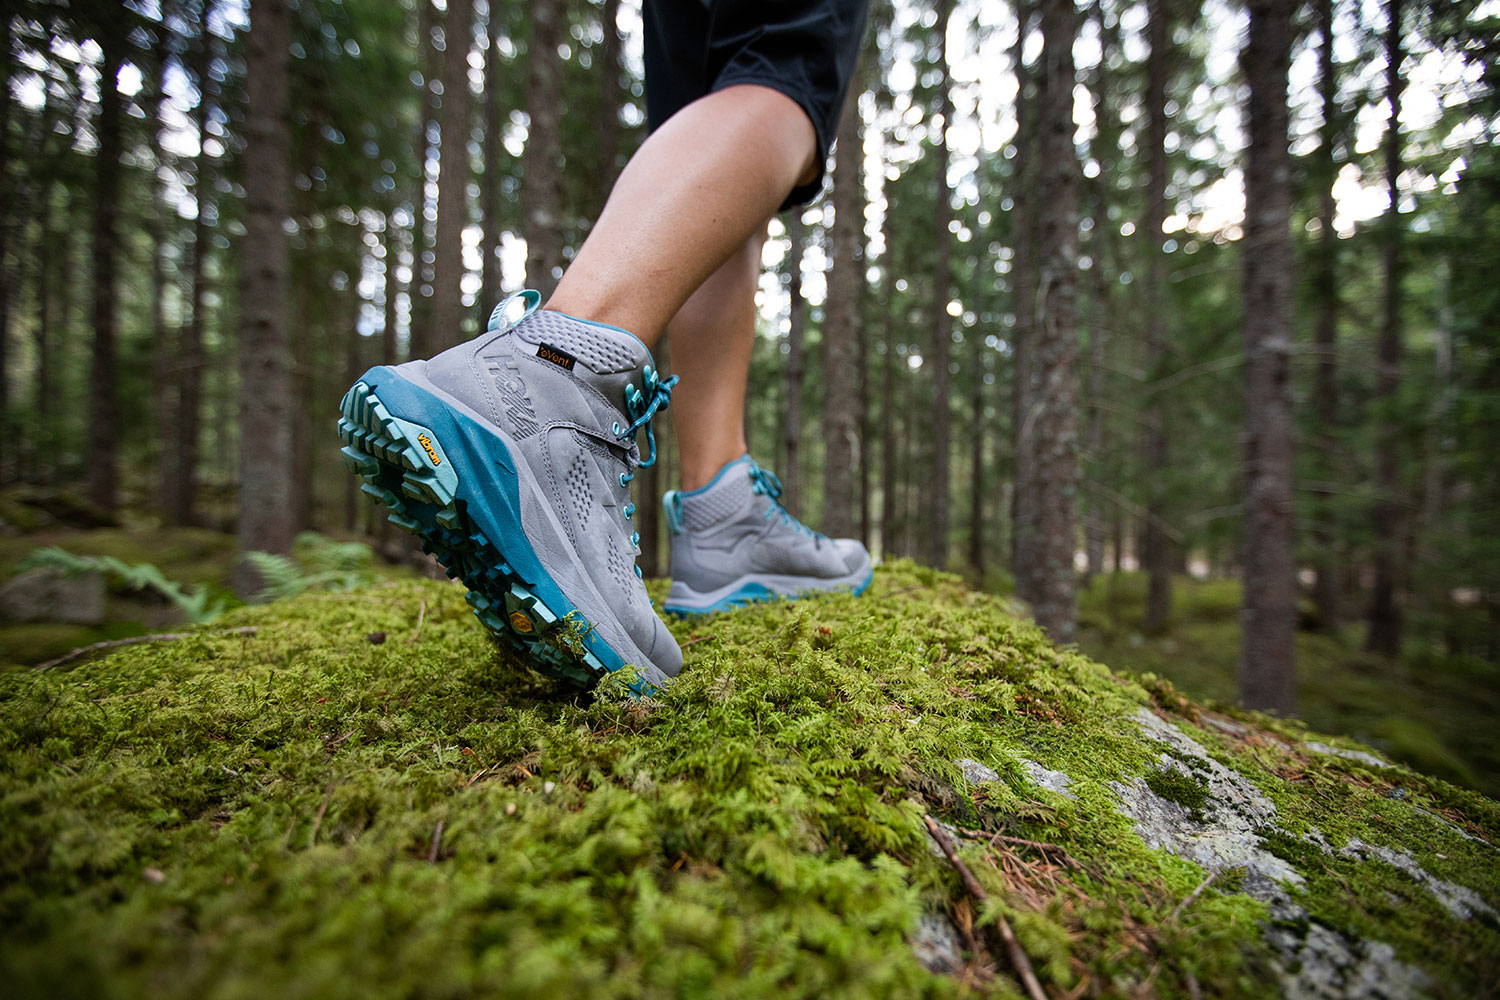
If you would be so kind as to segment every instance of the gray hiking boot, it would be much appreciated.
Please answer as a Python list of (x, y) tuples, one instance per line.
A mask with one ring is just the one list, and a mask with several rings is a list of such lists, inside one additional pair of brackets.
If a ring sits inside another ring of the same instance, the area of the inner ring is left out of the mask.
[[(635, 468), (656, 460), (651, 420), (668, 402), (676, 378), (659, 379), (646, 346), (627, 331), (536, 309), (541, 296), (528, 290), (526, 314), (513, 327), (501, 324), (502, 303), (481, 336), (428, 360), (368, 370), (345, 397), (339, 428), (347, 464), (366, 480), (365, 490), (389, 506), (391, 521), (423, 538), (423, 545), (470, 588), (468, 600), (487, 627), (522, 651), (537, 669), (583, 684), (632, 663), (639, 671), (638, 693), (674, 678), (683, 662), (678, 645), (652, 607), (635, 564), (639, 538), (628, 522), (634, 512), (628, 492)], [(635, 440), (644, 429), (650, 453), (643, 458)]]
[(870, 558), (862, 543), (852, 539), (830, 539), (804, 526), (777, 502), (782, 490), (776, 477), (746, 456), (726, 465), (707, 486), (688, 492), (670, 491), (662, 498), (671, 535), (671, 573), (673, 582), (663, 610), (680, 615), (702, 614), (764, 600), (794, 596), (811, 591), (848, 589), (859, 595), (869, 586), (873, 576)]

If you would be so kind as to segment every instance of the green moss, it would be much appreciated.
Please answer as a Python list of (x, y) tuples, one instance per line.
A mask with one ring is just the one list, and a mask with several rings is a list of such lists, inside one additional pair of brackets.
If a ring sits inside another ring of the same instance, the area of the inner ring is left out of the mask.
[(1150, 770), (1145, 777), (1146, 784), (1156, 795), (1183, 806), (1197, 819), (1201, 819), (1209, 799), (1207, 786), (1200, 780), (1175, 769), (1157, 767)]
[[(1150, 772), (1162, 747), (1142, 740), (1129, 716), (1153, 697), (1137, 682), (1063, 649), (1011, 616), (1004, 601), (967, 591), (953, 578), (902, 563), (881, 568), (868, 595), (764, 606), (672, 625), (688, 654), (682, 677), (657, 697), (635, 701), (614, 685), (588, 696), (546, 682), (501, 652), (474, 621), (455, 585), (410, 581), (232, 611), (214, 627), (256, 626), (254, 637), (203, 633), (181, 642), (136, 647), (62, 671), (0, 674), (0, 975), (16, 995), (179, 996), (960, 996), (968, 987), (918, 966), (906, 940), (924, 914), (973, 913), (981, 941), (994, 914), (1006, 913), (1052, 992), (1090, 985), (1120, 995), (1148, 981), (1159, 996), (1264, 996), (1269, 956), (1259, 930), (1267, 909), (1225, 880), (1177, 913), (1204, 875), (1195, 864), (1146, 847), (1118, 811), (1111, 783)], [(1396, 881), (1386, 866), (1347, 864), (1348, 895), (1307, 903), (1314, 917), (1372, 927), (1459, 994), (1478, 981), (1470, 957), (1495, 948), (1494, 928), (1447, 924), (1429, 962), (1407, 937), (1347, 909), (1353, 893)], [(1346, 786), (1358, 772), (1201, 732), (1193, 735), (1267, 788), (1294, 832), (1323, 826), (1348, 803), (1279, 775), (1289, 760), (1320, 781)], [(1062, 846), (1081, 868), (1061, 867), (1028, 847), (968, 839), (961, 850), (992, 903), (974, 910), (954, 869), (928, 849), (925, 813), (967, 827)], [(1472, 822), (1497, 830), (1482, 798), (1412, 776), (1410, 799), (1391, 802), (1403, 836), (1426, 809), (1465, 803)], [(1030, 786), (1017, 756), (1069, 774), (1076, 800)], [(954, 763), (964, 757), (987, 763), (1005, 780), (967, 786)], [(1455, 866), (1474, 863), (1473, 846), (1448, 833), (1440, 840)]]

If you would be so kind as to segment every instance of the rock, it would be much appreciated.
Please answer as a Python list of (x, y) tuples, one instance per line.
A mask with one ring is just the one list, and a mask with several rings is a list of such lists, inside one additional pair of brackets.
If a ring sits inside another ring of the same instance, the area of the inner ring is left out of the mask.
[(1077, 800), (1077, 796), (1069, 790), (1072, 780), (1066, 773), (1048, 769), (1024, 757), (1015, 758), (1022, 766), (1032, 783), (1056, 793), (1070, 800)]
[(946, 916), (927, 914), (920, 918), (909, 940), (918, 961), (930, 971), (940, 974), (955, 975), (961, 973), (965, 966), (958, 935), (951, 922)]
[(1334, 756), (1379, 768), (1391, 768), (1391, 764), (1368, 752), (1340, 748), (1317, 741), (1310, 740), (1303, 743), (1306, 748), (1318, 753)]
[(977, 761), (967, 758), (954, 761), (960, 769), (966, 781), (973, 783), (995, 782), (1000, 780), (1000, 776), (996, 771)]
[(106, 588), (103, 578), (97, 573), (68, 575), (56, 569), (41, 567), (20, 573), (0, 587), (0, 620), (19, 623), (48, 622), (94, 625), (104, 622)]

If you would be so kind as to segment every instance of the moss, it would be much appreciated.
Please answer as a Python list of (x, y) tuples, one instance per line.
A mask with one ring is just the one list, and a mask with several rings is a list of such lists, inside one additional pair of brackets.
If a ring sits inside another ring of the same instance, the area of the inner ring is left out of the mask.
[[(1263, 996), (1270, 956), (1259, 929), (1267, 909), (1224, 879), (1179, 913), (1204, 874), (1192, 863), (1146, 847), (1117, 810), (1111, 783), (1149, 772), (1161, 753), (1128, 720), (1150, 693), (1014, 619), (1004, 601), (967, 591), (953, 578), (901, 563), (881, 568), (868, 595), (764, 606), (672, 625), (688, 654), (683, 676), (657, 697), (635, 701), (615, 685), (585, 696), (538, 678), (497, 648), (475, 623), (455, 585), (410, 581), (232, 611), (214, 627), (257, 626), (255, 637), (203, 633), (181, 642), (136, 647), (62, 671), (0, 674), (0, 973), (16, 995), (183, 996), (960, 996), (968, 986), (919, 966), (905, 940), (925, 914), (973, 920), (981, 943), (995, 914), (1006, 912), (1049, 989), (1126, 993), (1149, 981), (1158, 995)], [(1330, 821), (1348, 802), (1322, 793), (1366, 773), (1201, 731), (1192, 734), (1266, 787), (1295, 833)], [(1371, 928), (1460, 994), (1478, 981), (1470, 957), (1495, 948), (1494, 928), (1445, 924), (1433, 960), (1369, 911), (1350, 911), (1368, 888), (1398, 883), (1386, 866), (1329, 865), (1351, 887), (1328, 905), (1308, 893), (1313, 918)], [(1079, 868), (1013, 842), (966, 839), (962, 853), (993, 902), (974, 909), (951, 865), (928, 850), (924, 813), (968, 828), (1061, 846)], [(1466, 808), (1465, 820), (1495, 830), (1486, 799), (1402, 773), (1412, 793), (1386, 814), (1400, 825), (1361, 832), (1415, 837), (1416, 808)], [(1017, 756), (1069, 774), (1074, 800), (1030, 786)], [(968, 786), (957, 771), (960, 757), (986, 762), (1005, 780)], [(1473, 846), (1447, 831), (1437, 837), (1455, 866), (1475, 863)], [(998, 953), (978, 957), (1013, 991)], [(1462, 879), (1493, 894), (1493, 871)], [(1294, 762), (1315, 784), (1283, 776)]]
[(1157, 767), (1148, 772), (1145, 779), (1147, 785), (1156, 795), (1176, 803), (1189, 811), (1195, 819), (1201, 820), (1209, 800), (1207, 786), (1199, 779), (1174, 768)]

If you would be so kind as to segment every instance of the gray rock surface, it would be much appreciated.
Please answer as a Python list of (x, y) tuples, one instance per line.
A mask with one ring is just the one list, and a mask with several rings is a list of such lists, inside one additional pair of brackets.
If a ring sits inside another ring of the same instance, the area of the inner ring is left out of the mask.
[(0, 587), (0, 621), (19, 623), (42, 622), (94, 625), (104, 622), (106, 589), (103, 578), (95, 572), (71, 576), (53, 568), (39, 567), (17, 575)]

